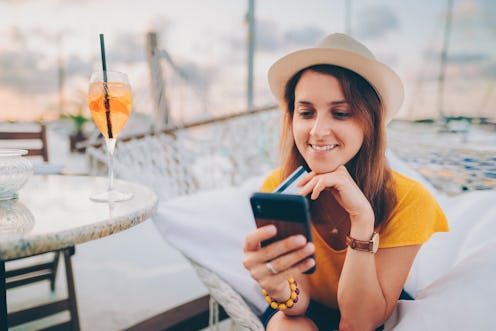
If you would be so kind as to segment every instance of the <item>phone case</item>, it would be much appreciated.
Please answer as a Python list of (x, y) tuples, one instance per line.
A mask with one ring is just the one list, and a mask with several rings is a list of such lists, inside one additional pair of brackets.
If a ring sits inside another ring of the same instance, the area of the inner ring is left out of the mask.
[[(309, 242), (312, 242), (312, 237), (310, 223), (310, 216), (308, 200), (304, 197), (299, 195), (272, 193), (262, 193), (258, 192), (251, 195), (250, 202), (257, 227), (273, 224), (277, 227), (277, 235), (261, 243), (263, 247), (274, 242), (296, 234), (301, 234), (305, 236)], [(314, 267), (304, 273), (311, 273), (316, 269)]]

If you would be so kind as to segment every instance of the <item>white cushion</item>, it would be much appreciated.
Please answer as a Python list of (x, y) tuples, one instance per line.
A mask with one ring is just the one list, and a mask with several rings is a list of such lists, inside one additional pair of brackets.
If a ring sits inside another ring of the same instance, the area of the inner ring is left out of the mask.
[(442, 206), (449, 221), (450, 231), (446, 233), (437, 233), (426, 243), (422, 247), (415, 260), (408, 280), (405, 286), (406, 290), (414, 296), (421, 290), (443, 275), (457, 263), (475, 250), (493, 240), (496, 229), (496, 191), (475, 191), (444, 199)]
[[(455, 330), (496, 330), (496, 320), (493, 316), (494, 312), (492, 300), (496, 295), (496, 287), (494, 283), (496, 276), (496, 241), (494, 241), (485, 244), (456, 263), (452, 268), (445, 270), (442, 276), (421, 290), (414, 301), (400, 301), (395, 311), (385, 326), (385, 330), (405, 331), (432, 330), (450, 331)], [(436, 268), (436, 264), (431, 264), (430, 268)], [(492, 223), (496, 224), (495, 218)]]
[(239, 188), (227, 188), (205, 191), (190, 195), (181, 197), (159, 204), (156, 216), (154, 218), (155, 225), (163, 237), (186, 256), (215, 272), (230, 285), (257, 309), (259, 314), (265, 309), (266, 303), (257, 284), (251, 277), (242, 264), (243, 256), (243, 247), (246, 235), (255, 229), (255, 225), (249, 202), (249, 196), (261, 186), (262, 178), (257, 178)]

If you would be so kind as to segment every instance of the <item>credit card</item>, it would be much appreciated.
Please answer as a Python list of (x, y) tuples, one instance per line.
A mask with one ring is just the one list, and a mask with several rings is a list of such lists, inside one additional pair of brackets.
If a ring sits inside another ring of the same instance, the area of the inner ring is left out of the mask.
[(273, 192), (277, 193), (290, 194), (298, 194), (301, 189), (302, 188), (297, 186), (297, 185), (299, 181), (302, 176), (308, 173), (302, 166), (299, 167), (279, 185)]

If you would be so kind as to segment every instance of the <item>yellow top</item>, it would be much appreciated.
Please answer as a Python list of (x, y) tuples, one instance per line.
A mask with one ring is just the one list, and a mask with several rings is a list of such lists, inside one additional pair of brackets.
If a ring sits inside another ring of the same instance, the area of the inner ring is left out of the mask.
[[(421, 244), (427, 241), (436, 232), (444, 232), (449, 231), (447, 220), (442, 210), (430, 192), (419, 183), (396, 172), (392, 174), (396, 185), (397, 203), (386, 226), (380, 230), (379, 248), (386, 248)], [(310, 287), (310, 294), (312, 299), (332, 308), (337, 308), (337, 293), (338, 283), (346, 255), (346, 249), (340, 250), (331, 249), (312, 225), (312, 233), (315, 246), (316, 272), (308, 276)], [(272, 192), (282, 181), (280, 169), (275, 169), (266, 179), (261, 188), (262, 192)]]

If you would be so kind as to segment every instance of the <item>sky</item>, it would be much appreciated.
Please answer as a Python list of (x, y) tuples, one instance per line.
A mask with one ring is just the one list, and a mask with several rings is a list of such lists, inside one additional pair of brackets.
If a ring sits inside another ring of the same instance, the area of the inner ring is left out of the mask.
[[(99, 33), (104, 33), (108, 68), (127, 72), (134, 92), (134, 112), (153, 115), (153, 104), (150, 92), (150, 73), (146, 52), (146, 33), (157, 33), (159, 48), (166, 51), (188, 79), (184, 79), (163, 59), (162, 65), (171, 115), (177, 121), (246, 109), (247, 53), (247, 22), (248, 0), (143, 0), (139, 1), (59, 0), (0, 0), (0, 121), (44, 119), (56, 119), (62, 113), (88, 112), (85, 98), (90, 72), (101, 68)], [(255, 1), (256, 41), (254, 64), (254, 106), (263, 106), (276, 103), (268, 89), (266, 73), (271, 64), (281, 56), (296, 49), (311, 47), (330, 32), (348, 32), (368, 46), (379, 60), (393, 67), (404, 81), (406, 97), (400, 116), (417, 118), (436, 116), (440, 50), (442, 44), (447, 0), (311, 0), (299, 1), (277, 0)], [(491, 0), (455, 0), (452, 26), (448, 48), (447, 82), (443, 100), (445, 111), (451, 114), (479, 113), (496, 116), (496, 3)], [(63, 89), (59, 85), (59, 68), (63, 68)]]

